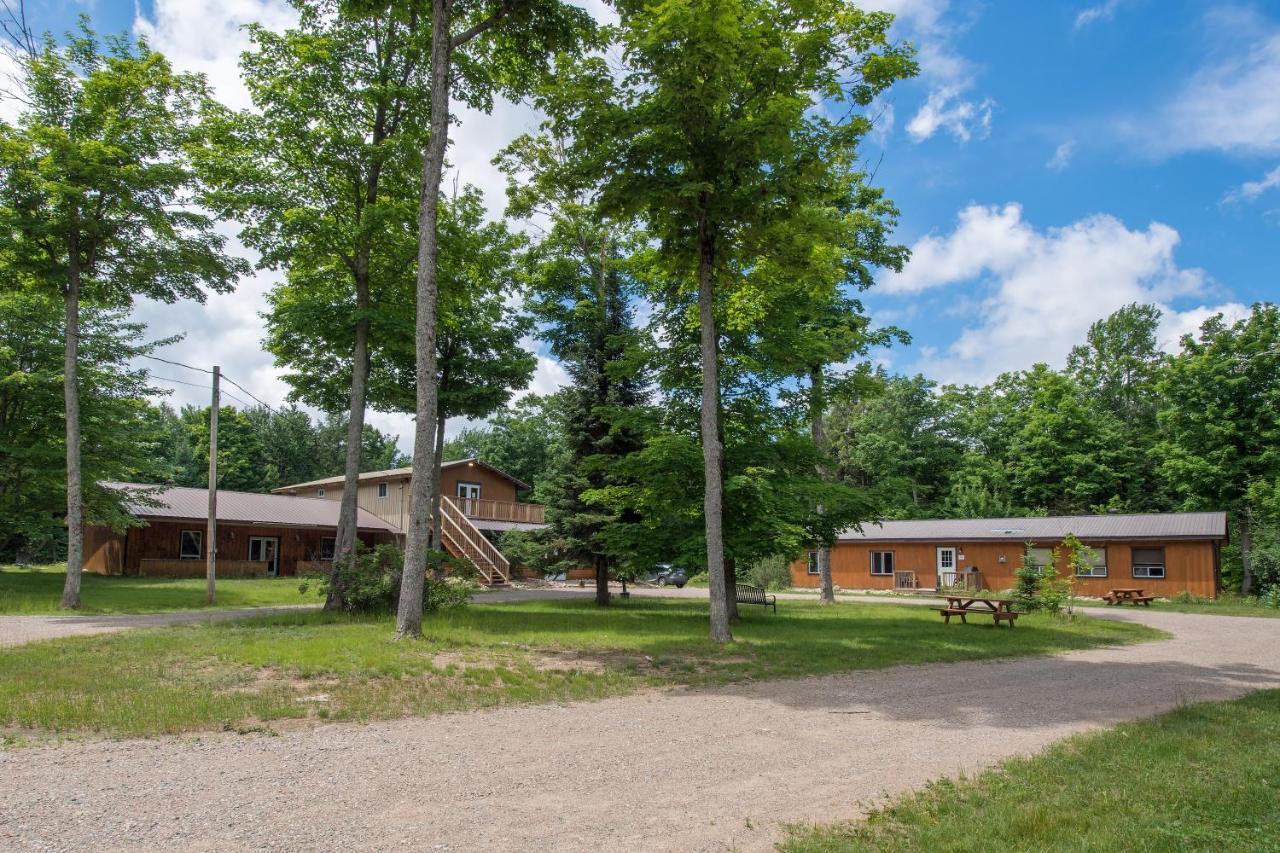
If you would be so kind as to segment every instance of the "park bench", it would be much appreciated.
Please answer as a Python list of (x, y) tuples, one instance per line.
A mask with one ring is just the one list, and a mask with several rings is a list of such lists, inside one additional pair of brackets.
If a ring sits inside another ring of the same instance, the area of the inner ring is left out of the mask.
[(1007, 622), (1012, 629), (1020, 613), (1011, 609), (1012, 602), (1006, 599), (1001, 599), (958, 596), (947, 596), (947, 606), (932, 608), (942, 615), (947, 625), (952, 616), (959, 616), (962, 622), (967, 624), (967, 616), (977, 614), (992, 617), (994, 626), (998, 627), (1001, 622)]
[(755, 604), (767, 607), (772, 606), (776, 614), (776, 596), (766, 594), (762, 588), (746, 584), (735, 583), (735, 599), (738, 604)]

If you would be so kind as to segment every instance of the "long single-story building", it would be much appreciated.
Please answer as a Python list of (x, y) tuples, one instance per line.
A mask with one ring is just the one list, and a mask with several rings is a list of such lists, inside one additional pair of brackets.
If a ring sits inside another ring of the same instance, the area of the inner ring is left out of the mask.
[[(219, 490), (217, 494), (217, 572), (222, 577), (290, 576), (329, 569), (333, 556), (340, 503), (322, 499)], [(130, 513), (145, 523), (118, 533), (104, 526), (86, 526), (84, 570), (97, 573), (173, 577), (196, 577), (205, 575), (208, 490), (200, 488), (150, 486), (130, 483), (103, 483), (131, 495), (127, 505)], [(367, 546), (396, 540), (397, 530), (392, 524), (362, 509), (357, 518), (357, 535)]]
[[(1077, 590), (1082, 595), (1099, 596), (1116, 587), (1141, 587), (1150, 594), (1165, 598), (1185, 591), (1201, 597), (1217, 597), (1221, 544), (1227, 540), (1227, 518), (1224, 512), (1117, 514), (1024, 518), (912, 520), (869, 523), (843, 532), (831, 552), (832, 583), (846, 589), (939, 588), (960, 585), (968, 574), (970, 583), (992, 590), (1012, 589), (1026, 547), (1040, 566), (1048, 563), (1055, 548), (1059, 549), (1057, 568), (1065, 572), (1070, 556), (1060, 545), (1071, 534), (1095, 552), (1091, 567), (1078, 573)], [(819, 586), (816, 550), (790, 566), (795, 587)]]

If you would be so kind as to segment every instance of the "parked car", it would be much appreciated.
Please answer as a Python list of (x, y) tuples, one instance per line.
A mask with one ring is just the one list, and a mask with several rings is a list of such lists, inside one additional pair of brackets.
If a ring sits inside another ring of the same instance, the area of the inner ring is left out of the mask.
[(649, 582), (661, 586), (672, 585), (678, 588), (683, 588), (689, 580), (688, 573), (683, 569), (667, 564), (658, 564), (646, 579)]

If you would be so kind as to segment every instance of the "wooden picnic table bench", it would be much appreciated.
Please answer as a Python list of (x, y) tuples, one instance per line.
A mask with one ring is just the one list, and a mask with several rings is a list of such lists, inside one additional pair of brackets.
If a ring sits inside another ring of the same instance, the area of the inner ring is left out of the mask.
[(735, 583), (735, 598), (738, 604), (755, 604), (767, 607), (772, 606), (776, 614), (776, 595), (768, 595), (762, 588), (747, 584)]
[(1012, 629), (1020, 613), (1012, 609), (1012, 601), (1008, 599), (988, 598), (973, 596), (946, 596), (947, 606), (934, 608), (943, 616), (947, 625), (952, 616), (959, 616), (962, 622), (967, 624), (967, 616), (975, 614), (989, 616), (993, 619), (993, 625), (997, 626), (1002, 622), (1007, 622)]
[(1144, 588), (1113, 588), (1103, 597), (1108, 605), (1121, 605), (1128, 602), (1134, 606), (1141, 604), (1149, 607), (1155, 597), (1150, 595), (1144, 595)]

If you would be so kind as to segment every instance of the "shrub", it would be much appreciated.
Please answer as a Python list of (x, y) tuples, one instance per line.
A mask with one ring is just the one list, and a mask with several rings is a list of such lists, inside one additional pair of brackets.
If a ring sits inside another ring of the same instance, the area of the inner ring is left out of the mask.
[[(371, 549), (358, 542), (352, 559), (338, 563), (336, 576), (330, 573), (307, 576), (298, 587), (305, 594), (313, 583), (327, 600), (331, 584), (337, 583), (346, 613), (385, 613), (397, 610), (401, 588), (404, 554), (399, 547), (389, 544), (378, 545)], [(428, 612), (459, 606), (466, 603), (475, 587), (475, 570), (468, 564), (455, 559), (443, 552), (431, 551), (428, 555), (423, 597), (424, 611)]]
[(1015, 605), (1020, 611), (1032, 611), (1041, 609), (1040, 591), (1041, 569), (1034, 561), (1031, 548), (1031, 543), (1027, 543), (1021, 558), (1021, 564), (1015, 572), (1015, 588), (1013, 594)]
[(745, 579), (747, 583), (769, 590), (783, 590), (792, 587), (792, 579), (789, 562), (782, 555), (778, 555), (760, 559), (747, 570)]

